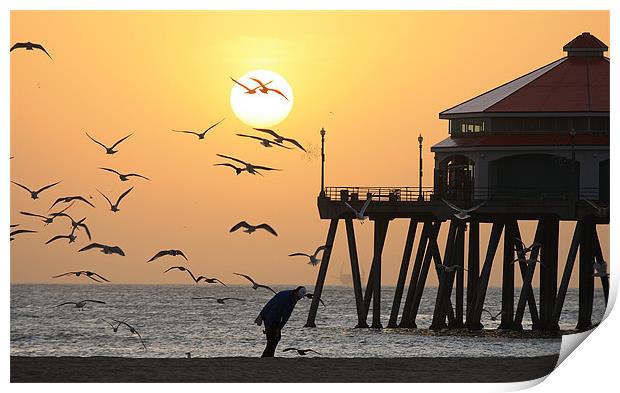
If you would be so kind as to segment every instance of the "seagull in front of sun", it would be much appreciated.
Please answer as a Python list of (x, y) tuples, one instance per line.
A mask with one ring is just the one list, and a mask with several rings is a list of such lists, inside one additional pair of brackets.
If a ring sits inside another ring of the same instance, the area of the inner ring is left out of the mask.
[(599, 263), (595, 262), (593, 262), (594, 271), (593, 276), (594, 277), (600, 277), (602, 278), (609, 277), (609, 275), (607, 272), (607, 264), (604, 260)]
[(471, 217), (469, 213), (471, 213), (475, 211), (485, 204), (487, 202), (486, 201), (468, 209), (464, 209), (457, 206), (453, 204), (442, 198), (442, 201), (453, 210), (457, 211), (457, 213), (454, 213), (455, 218), (456, 217), (460, 220), (464, 220)]
[(59, 307), (65, 305), (73, 304), (74, 308), (78, 308), (81, 312), (85, 306), (88, 302), (92, 303), (107, 304), (103, 301), (94, 300), (90, 300), (86, 299), (88, 300), (84, 300), (77, 302), (66, 302), (59, 304), (53, 307)]
[(24, 229), (17, 229), (19, 230), (11, 231), (10, 234), (10, 241), (12, 241), (15, 239), (14, 236), (19, 234), (26, 233), (36, 233), (37, 231), (30, 230)]
[[(234, 79), (235, 78), (230, 77), (231, 80), (246, 90), (244, 93), (247, 94), (256, 94), (258, 89), (262, 87), (260, 85), (255, 87), (252, 89)], [(265, 85), (266, 85), (270, 84), (272, 81), (265, 83)]]
[(139, 332), (133, 327), (126, 322), (124, 321), (119, 321), (115, 319), (113, 319), (113, 321), (119, 323), (119, 327), (122, 324), (126, 325), (132, 334), (136, 334), (139, 338), (145, 350), (147, 349), (145, 344)]
[(269, 134), (273, 137), (275, 142), (282, 144), (285, 142), (287, 142), (291, 143), (306, 153), (306, 149), (297, 141), (295, 139), (284, 137), (280, 135), (275, 131), (271, 129), (261, 128), (254, 128), (254, 130), (261, 132), (263, 132)]
[(449, 266), (442, 264), (436, 263), (436, 268), (446, 271), (448, 273), (454, 272), (458, 269), (462, 269), (466, 271), (468, 270), (459, 265), (453, 265)]
[(278, 236), (277, 232), (269, 225), (265, 223), (260, 224), (255, 226), (249, 224), (245, 221), (241, 221), (233, 226), (229, 231), (231, 233), (239, 229), (244, 228), (243, 232), (250, 234), (254, 233), (258, 229), (262, 229), (270, 233), (275, 236)]
[(20, 42), (16, 43), (11, 47), (10, 52), (11, 52), (16, 49), (23, 48), (27, 50), (32, 51), (35, 49), (38, 49), (44, 52), (49, 58), (53, 60), (51, 56), (47, 51), (41, 44), (37, 43), (33, 43), (28, 41), (29, 42)]
[(300, 349), (292, 347), (288, 347), (283, 350), (283, 352), (292, 351), (296, 351), (299, 355), (304, 356), (308, 353), (311, 352), (316, 354), (321, 355), (319, 352), (315, 351), (312, 349)]
[(299, 252), (290, 254), (287, 256), (304, 256), (309, 258), (309, 260), (308, 264), (314, 266), (318, 265), (321, 261), (321, 259), (317, 258), (317, 254), (322, 251), (328, 249), (328, 246), (324, 245), (318, 247), (312, 255), (311, 255), (304, 253)]
[(114, 150), (115, 147), (122, 142), (131, 136), (133, 133), (126, 136), (122, 138), (116, 142), (110, 147), (105, 146), (104, 144), (96, 140), (92, 137), (86, 132), (86, 135), (94, 142), (98, 144), (103, 147), (106, 151), (106, 154), (114, 154), (119, 151), (118, 150)]
[(69, 196), (65, 197), (61, 197), (56, 200), (51, 206), (48, 210), (49, 210), (57, 204), (60, 203), (69, 203), (75, 201), (80, 201), (85, 203), (91, 206), (91, 207), (95, 207), (94, 205), (83, 197), (81, 196)]
[(54, 276), (51, 277), (53, 278), (57, 278), (65, 276), (76, 275), (74, 276), (79, 277), (81, 275), (83, 275), (97, 282), (102, 282), (98, 279), (100, 279), (106, 282), (109, 282), (109, 280), (102, 276), (94, 272), (81, 270), (82, 271), (73, 271)]
[(256, 78), (248, 78), (250, 79), (258, 83), (259, 83), (260, 87), (259, 91), (264, 94), (268, 94), (271, 90), (272, 91), (277, 94), (278, 94), (284, 98), (288, 101), (290, 100), (279, 90), (267, 87), (267, 84), (264, 84), (263, 82)]
[(123, 198), (135, 187), (131, 187), (119, 196), (116, 202), (113, 204), (109, 198), (104, 194), (101, 191), (97, 190), (108, 202), (110, 205), (110, 210), (113, 212), (118, 212), (120, 209), (118, 207)]
[(492, 321), (496, 321), (498, 317), (505, 314), (505, 312), (503, 311), (501, 311), (494, 315), (489, 311), (486, 309), (484, 308), (481, 310), (489, 314), (489, 319)]
[(239, 159), (233, 157), (220, 154), (216, 154), (217, 156), (231, 160), (242, 164), (246, 167), (242, 170), (244, 170), (251, 174), (255, 175), (256, 174), (262, 175), (261, 173), (256, 170), (279, 171), (282, 169), (278, 169), (262, 166), (254, 165), (250, 163), (245, 162)]
[(261, 284), (259, 284), (253, 280), (250, 276), (243, 274), (237, 273), (233, 273), (233, 274), (244, 277), (245, 278), (252, 283), (252, 287), (255, 291), (256, 290), (259, 288), (263, 288), (267, 289), (271, 291), (275, 294), (277, 294), (275, 290), (274, 291), (271, 287)]
[(137, 177), (142, 178), (147, 180), (151, 180), (149, 178), (139, 174), (135, 173), (122, 174), (115, 170), (110, 168), (100, 167), (99, 169), (114, 173), (119, 176), (120, 180), (123, 181), (128, 181), (130, 176), (131, 177)]
[(172, 130), (173, 132), (182, 133), (193, 134), (197, 136), (199, 140), (205, 139), (205, 137), (206, 133), (216, 126), (220, 124), (221, 122), (225, 120), (226, 119), (223, 119), (218, 122), (212, 125), (201, 133), (195, 132), (196, 131), (184, 130)]
[(245, 300), (243, 299), (231, 297), (219, 298), (207, 296), (208, 297), (192, 297), (192, 299), (197, 300), (202, 300), (207, 299), (212, 300), (216, 300), (217, 303), (221, 304), (225, 304), (225, 301), (228, 300), (234, 300), (244, 302)]
[(98, 243), (92, 243), (78, 250), (78, 252), (86, 251), (92, 249), (99, 248), (102, 253), (106, 255), (117, 254), (121, 256), (125, 256), (125, 254), (123, 250), (118, 246), (111, 246)]
[(60, 183), (61, 181), (56, 182), (45, 186), (37, 190), (32, 190), (27, 187), (26, 186), (14, 181), (10, 181), (14, 184), (22, 188), (30, 193), (33, 200), (38, 199), (39, 199), (39, 193), (40, 193)]
[(185, 255), (181, 250), (169, 249), (171, 250), (161, 250), (150, 259), (146, 262), (150, 262), (154, 261), (154, 260), (167, 255), (172, 256), (178, 256), (176, 255), (182, 256), (187, 262), (188, 258)]
[(250, 135), (244, 134), (236, 134), (237, 136), (249, 138), (254, 139), (260, 141), (260, 144), (266, 148), (270, 148), (274, 146), (278, 146), (287, 149), (293, 149), (282, 144), (268, 139)]
[(369, 194), (367, 199), (361, 209), (358, 211), (352, 207), (349, 203), (345, 201), (343, 202), (346, 207), (350, 210), (352, 211), (355, 216), (355, 218), (359, 220), (362, 224), (368, 217), (369, 216), (365, 216), (365, 212), (372, 200), (372, 194)]
[(608, 217), (609, 215), (609, 207), (602, 207), (600, 206), (596, 203), (588, 199), (584, 199), (588, 204), (596, 210), (595, 215), (597, 217)]

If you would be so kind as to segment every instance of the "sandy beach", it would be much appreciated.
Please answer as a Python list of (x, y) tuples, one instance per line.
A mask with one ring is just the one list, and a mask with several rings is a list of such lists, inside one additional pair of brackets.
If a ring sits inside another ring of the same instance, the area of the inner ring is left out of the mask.
[(237, 357), (213, 358), (171, 359), (100, 357), (17, 357), (11, 356), (11, 382), (515, 382), (535, 379), (548, 374), (554, 369), (558, 356), (550, 356), (527, 358), (335, 358), (274, 358), (266, 359)]

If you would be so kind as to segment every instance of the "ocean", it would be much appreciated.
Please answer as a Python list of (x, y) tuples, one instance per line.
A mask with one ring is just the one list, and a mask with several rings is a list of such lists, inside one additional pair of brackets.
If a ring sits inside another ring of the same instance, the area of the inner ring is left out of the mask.
[[(105, 284), (40, 285), (20, 284), (11, 286), (10, 355), (21, 356), (104, 356), (170, 358), (185, 357), (188, 351), (194, 357), (260, 357), (265, 344), (263, 328), (252, 323), (262, 307), (271, 297), (272, 293), (264, 289), (254, 290), (249, 286), (195, 285), (127, 285)], [(557, 354), (560, 350), (561, 338), (527, 338), (448, 336), (434, 336), (406, 329), (354, 329), (357, 321), (353, 291), (351, 287), (325, 286), (322, 297), (327, 307), (320, 306), (316, 321), (317, 328), (303, 328), (310, 305), (310, 299), (300, 300), (283, 332), (276, 356), (299, 356), (294, 352), (281, 352), (285, 347), (312, 348), (327, 357), (471, 357), (504, 356), (528, 357)], [(573, 329), (577, 321), (578, 291), (569, 288), (560, 323), (561, 329)], [(426, 288), (417, 319), (418, 328), (424, 329), (430, 327), (437, 288)], [(394, 287), (382, 287), (382, 324), (387, 325), (394, 291)], [(501, 292), (499, 288), (489, 288), (484, 307), (496, 313), (501, 309)], [(147, 349), (143, 348), (138, 337), (122, 326), (116, 333), (102, 319), (125, 320), (141, 334)], [(605, 309), (601, 290), (596, 288), (593, 323), (602, 320)], [(82, 312), (71, 305), (53, 307), (60, 303), (85, 299), (100, 300), (107, 304), (88, 304)], [(192, 300), (204, 296), (243, 298), (243, 302), (231, 300), (221, 305), (212, 300)], [(500, 323), (483, 316), (484, 329), (495, 329)], [(526, 330), (532, 327), (527, 310), (522, 324)], [(286, 286), (273, 286), (275, 290), (291, 289)]]

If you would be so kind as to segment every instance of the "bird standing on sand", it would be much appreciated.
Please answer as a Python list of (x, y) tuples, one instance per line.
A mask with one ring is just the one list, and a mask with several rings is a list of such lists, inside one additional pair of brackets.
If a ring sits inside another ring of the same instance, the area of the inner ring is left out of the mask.
[(372, 200), (372, 194), (369, 194), (367, 199), (361, 209), (358, 211), (352, 207), (349, 203), (345, 201), (343, 202), (348, 209), (352, 211), (355, 216), (355, 218), (359, 220), (362, 223), (369, 217), (365, 216), (365, 212), (369, 205)]
[(292, 351), (296, 351), (299, 355), (304, 356), (309, 352), (315, 353), (316, 354), (321, 355), (320, 353), (311, 349), (298, 349), (293, 347), (289, 347), (284, 349), (283, 352)]
[(259, 128), (254, 128), (254, 130), (261, 132), (267, 133), (273, 136), (275, 142), (282, 144), (285, 142), (289, 142), (296, 146), (305, 152), (306, 152), (306, 149), (297, 141), (295, 139), (284, 137), (280, 135), (275, 131), (271, 129)]
[(287, 256), (304, 256), (309, 258), (309, 260), (308, 264), (314, 266), (318, 265), (321, 261), (321, 259), (317, 258), (317, 254), (322, 251), (323, 251), (328, 248), (326, 245), (321, 245), (323, 246), (320, 246), (315, 250), (314, 254), (311, 255), (304, 253), (299, 252), (290, 254)]
[[(258, 89), (261, 87), (260, 85), (255, 87), (256, 88), (250, 89), (250, 88), (234, 79), (235, 78), (230, 77), (231, 80), (246, 90), (244, 93), (247, 94), (256, 94)], [(264, 85), (267, 85), (271, 83), (272, 81), (269, 82)]]
[(110, 147), (108, 147), (96, 140), (87, 133), (85, 134), (94, 142), (98, 144), (104, 148), (106, 150), (106, 154), (114, 154), (118, 151), (113, 149), (115, 148), (115, 147), (126, 139), (130, 137), (133, 133), (128, 135), (123, 138), (122, 138), (115, 143)]
[(100, 167), (99, 169), (114, 173), (118, 175), (121, 181), (128, 181), (130, 176), (131, 177), (139, 177), (147, 180), (151, 180), (150, 179), (142, 175), (135, 173), (122, 174), (115, 170), (110, 168)]
[(501, 311), (494, 315), (489, 311), (487, 309), (483, 308), (482, 311), (486, 312), (489, 316), (489, 319), (492, 321), (496, 321), (497, 319), (500, 315), (504, 315), (506, 313), (503, 311)]
[(133, 327), (124, 321), (119, 321), (115, 319), (112, 320), (120, 324), (123, 324), (127, 326), (132, 334), (136, 334), (139, 338), (145, 350), (147, 349), (145, 344), (139, 332)]
[(26, 233), (36, 233), (37, 231), (30, 230), (24, 229), (17, 229), (19, 230), (11, 231), (10, 234), (10, 241), (12, 241), (15, 239), (14, 236), (19, 234)]
[(166, 273), (171, 270), (176, 269), (180, 270), (181, 271), (186, 271), (191, 277), (195, 283), (198, 283), (199, 279), (197, 279), (189, 269), (185, 267), (181, 266), (173, 266), (164, 271), (164, 273)]
[(10, 52), (11, 52), (16, 49), (23, 48), (24, 48), (31, 51), (35, 49), (38, 49), (44, 52), (49, 58), (53, 60), (52, 58), (45, 48), (41, 44), (29, 42), (18, 42), (20, 43), (16, 43), (11, 47)]
[(34, 191), (23, 185), (14, 181), (10, 181), (14, 184), (22, 188), (30, 193), (33, 200), (39, 198), (39, 193), (52, 187), (60, 183), (61, 181), (56, 182), (45, 186), (39, 189)]
[(199, 300), (208, 299), (212, 300), (216, 300), (217, 303), (221, 304), (225, 304), (225, 301), (228, 300), (234, 300), (243, 302), (246, 300), (232, 297), (219, 298), (207, 296), (208, 297), (192, 297), (192, 299)]
[(106, 195), (101, 192), (102, 191), (97, 190), (108, 202), (110, 206), (110, 210), (113, 212), (118, 212), (120, 209), (118, 207), (123, 198), (135, 187), (131, 187), (131, 188), (122, 193), (114, 204), (111, 201)]
[(267, 231), (275, 236), (279, 236), (276, 232), (272, 227), (265, 223), (260, 224), (255, 226), (249, 224), (245, 221), (241, 221), (233, 226), (229, 231), (231, 233), (241, 228), (245, 228), (244, 232), (250, 234), (254, 232), (258, 229), (262, 229)]
[(172, 249), (170, 250), (161, 250), (150, 259), (146, 263), (150, 262), (154, 261), (154, 260), (167, 255), (174, 256), (181, 255), (185, 260), (189, 260), (181, 250), (176, 250)]
[(259, 284), (253, 280), (250, 276), (243, 274), (237, 273), (233, 273), (233, 274), (244, 277), (245, 278), (252, 283), (252, 287), (255, 291), (256, 290), (259, 288), (264, 288), (269, 290), (276, 294), (276, 291), (271, 288), (271, 287), (261, 284)]
[(171, 130), (174, 131), (172, 132), (193, 134), (197, 136), (199, 140), (200, 140), (204, 139), (207, 132), (225, 120), (226, 119), (223, 119), (218, 122), (212, 125), (201, 133), (195, 132), (196, 131), (182, 130)]
[(74, 275), (78, 278), (81, 274), (97, 282), (102, 282), (95, 277), (97, 277), (104, 281), (109, 282), (109, 280), (98, 274), (91, 271), (87, 271), (81, 270), (83, 271), (77, 271), (67, 272), (56, 276), (52, 276), (52, 278), (57, 278), (65, 276)]
[(256, 78), (248, 78), (250, 79), (258, 83), (259, 83), (260, 87), (259, 91), (264, 94), (268, 94), (271, 90), (272, 91), (277, 94), (278, 94), (284, 98), (288, 101), (290, 100), (279, 90), (267, 87), (267, 84), (263, 84), (263, 82)]
[(451, 203), (444, 199), (442, 199), (443, 202), (452, 209), (458, 212), (453, 214), (455, 215), (454, 216), (461, 220), (464, 220), (471, 217), (469, 213), (471, 213), (475, 211), (485, 204), (487, 202), (486, 201), (479, 204), (473, 207), (468, 209), (464, 209), (457, 206)]
[(282, 144), (268, 139), (250, 135), (244, 134), (236, 134), (237, 136), (254, 139), (260, 141), (261, 145), (267, 148), (269, 148), (273, 147), (273, 145), (281, 147), (287, 149), (293, 149)]
[[(217, 156), (232, 160), (242, 164), (246, 167), (242, 170), (244, 170), (253, 175), (257, 174), (262, 175), (261, 173), (256, 170), (263, 170), (272, 171), (274, 170), (279, 171), (282, 169), (278, 169), (262, 166), (254, 165), (250, 163), (245, 162), (239, 159), (233, 157), (220, 154), (216, 154)], [(237, 174), (241, 173), (239, 171)]]
[(96, 300), (81, 300), (83, 301), (75, 302), (65, 302), (55, 306), (53, 307), (59, 307), (64, 305), (73, 304), (74, 308), (78, 308), (81, 312), (82, 311), (85, 305), (89, 302), (93, 303), (106, 304), (105, 302)]
[(85, 251), (96, 248), (100, 248), (102, 253), (107, 255), (116, 254), (117, 254), (121, 256), (125, 256), (125, 254), (123, 250), (118, 246), (110, 246), (98, 243), (92, 243), (84, 247), (77, 251), (80, 252)]
[(60, 203), (69, 203), (73, 201), (81, 201), (91, 206), (91, 207), (95, 207), (94, 205), (83, 197), (81, 196), (68, 196), (66, 197), (61, 197), (56, 200), (51, 206), (48, 210), (49, 210), (57, 204)]

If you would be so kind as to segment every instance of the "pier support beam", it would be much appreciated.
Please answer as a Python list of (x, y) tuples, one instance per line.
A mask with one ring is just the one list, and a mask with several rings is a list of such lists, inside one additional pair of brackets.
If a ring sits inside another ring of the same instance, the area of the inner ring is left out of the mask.
[(516, 220), (509, 220), (505, 222), (504, 234), (503, 251), (502, 278), (502, 307), (501, 322), (498, 329), (514, 329), (514, 272), (515, 268), (514, 261), (514, 246), (515, 242), (514, 235), (514, 228), (516, 225)]
[(455, 316), (455, 321), (453, 327), (457, 328), (461, 328), (465, 325), (463, 319), (464, 313), (464, 304), (463, 300), (464, 294), (464, 278), (465, 268), (464, 264), (465, 250), (465, 232), (468, 224), (462, 220), (458, 225), (457, 233), (456, 246), (455, 265), (459, 266), (456, 271), (456, 293)]
[[(446, 302), (450, 299), (452, 287), (454, 279), (454, 272), (449, 273), (445, 269), (436, 267), (439, 277), (439, 284), (436, 297), (432, 323), (430, 327), (431, 330), (437, 330), (447, 327), (445, 320), (447, 314), (446, 309)], [(455, 220), (451, 220), (445, 249), (443, 266), (450, 267), (453, 265), (454, 261), (455, 248), (458, 225)]]
[[(596, 226), (594, 226), (594, 235), (593, 233), (594, 241), (594, 255), (598, 264), (606, 264), (604, 260), (602, 250), (596, 229)], [(600, 278), (604, 296), (605, 302), (606, 307), (608, 303), (609, 291), (609, 275), (605, 276), (601, 276)]]
[(576, 328), (579, 330), (586, 330), (592, 327), (591, 317), (592, 315), (594, 290), (594, 270), (593, 266), (594, 258), (593, 232), (595, 231), (595, 224), (591, 218), (586, 218), (583, 223), (581, 240), (579, 250), (579, 305), (578, 322)]
[[(418, 244), (414, 265), (411, 275), (410, 282), (400, 322), (399, 327), (408, 328), (417, 328), (415, 322), (411, 320), (413, 300), (417, 285), (419, 285), (421, 280), (421, 272), (423, 261), (425, 255), (429, 237), (433, 229), (433, 226), (431, 222), (425, 222), (422, 231)], [(421, 281), (421, 285), (426, 284)], [(427, 278), (424, 275), (424, 280)]]
[(348, 244), (352, 275), (353, 286), (355, 298), (357, 315), (358, 317), (358, 323), (356, 327), (368, 327), (364, 315), (364, 308), (360, 274), (358, 258), (354, 228), (352, 219), (345, 219), (345, 223), (347, 235)]
[[(514, 319), (514, 323), (515, 329), (522, 330), (522, 322), (525, 310), (526, 302), (529, 306), (530, 314), (534, 329), (538, 329), (540, 325), (534, 292), (531, 285), (537, 263), (526, 264), (520, 260), (519, 265), (523, 282)], [(542, 225), (539, 220), (534, 237), (534, 243), (541, 244), (542, 234)], [(523, 246), (520, 242), (515, 240), (515, 246), (517, 254), (520, 258), (524, 257)], [(529, 257), (534, 260), (538, 259), (540, 251), (540, 246), (532, 250)], [(517, 223), (514, 229), (516, 239), (521, 239), (520, 231)]]
[(474, 220), (469, 222), (468, 253), (468, 261), (467, 284), (467, 302), (465, 327), (472, 327), (471, 321), (472, 309), (474, 302), (475, 290), (480, 272), (480, 261), (479, 222)]
[(540, 329), (549, 331), (552, 309), (555, 303), (557, 292), (558, 250), (559, 226), (559, 221), (555, 218), (544, 218), (542, 223), (543, 227), (543, 238), (541, 250), (540, 266), (540, 310), (539, 314), (540, 324)]
[(374, 253), (372, 267), (374, 274), (374, 286), (372, 295), (373, 297), (373, 320), (371, 328), (382, 328), (380, 317), (381, 305), (381, 277), (382, 257), (382, 253), (388, 228), (389, 220), (385, 219), (375, 220), (374, 227)]
[(339, 219), (331, 219), (329, 228), (325, 245), (327, 246), (323, 253), (323, 254), (316, 283), (314, 289), (314, 294), (305, 327), (316, 327), (315, 322), (317, 312), (327, 271), (335, 237)]
[[(416, 230), (418, 223), (413, 218), (410, 221), (401, 264), (393, 301), (388, 327), (393, 328), (397, 327), (397, 321), (401, 302), (412, 253), (414, 244)], [(420, 243), (423, 241), (421, 236)], [(412, 275), (412, 283), (413, 281), (413, 273)], [(423, 232), (427, 230), (424, 228)], [(414, 265), (414, 271), (416, 266)]]

